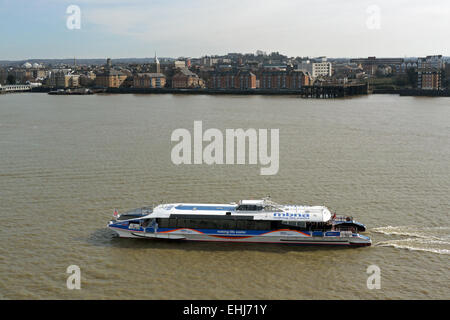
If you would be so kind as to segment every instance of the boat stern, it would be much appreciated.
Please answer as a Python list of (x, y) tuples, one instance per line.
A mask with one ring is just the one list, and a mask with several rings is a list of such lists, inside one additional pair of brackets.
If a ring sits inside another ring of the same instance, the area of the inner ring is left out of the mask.
[(358, 246), (370, 246), (372, 245), (372, 241), (370, 237), (358, 233), (354, 233), (349, 241), (351, 245)]

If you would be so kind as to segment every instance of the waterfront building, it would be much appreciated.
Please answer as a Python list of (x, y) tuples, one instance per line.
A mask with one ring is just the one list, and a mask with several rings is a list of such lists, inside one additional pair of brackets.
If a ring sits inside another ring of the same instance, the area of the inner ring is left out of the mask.
[(450, 63), (446, 63), (444, 70), (444, 74), (442, 78), (442, 84), (443, 88), (447, 89), (448, 91), (450, 88)]
[(327, 77), (331, 77), (332, 75), (332, 66), (331, 62), (328, 62), (326, 57), (322, 57), (317, 61), (311, 63), (311, 70), (306, 70), (311, 74), (313, 78), (321, 77), (322, 76)]
[(421, 57), (423, 58), (418, 58), (417, 63), (417, 68), (420, 69), (441, 69), (445, 68), (445, 62), (442, 56), (443, 55), (429, 55), (431, 56)]
[(133, 76), (133, 87), (138, 88), (162, 88), (165, 86), (166, 82), (166, 78), (164, 74), (160, 73), (138, 73)]
[(5, 69), (0, 69), (0, 85), (2, 84), (6, 84), (8, 77), (8, 71)]
[(198, 76), (198, 75), (192, 72), (188, 69), (183, 67), (183, 68), (178, 69), (172, 78), (172, 88), (198, 88), (203, 86), (203, 82)]
[(47, 82), (49, 86), (57, 88), (69, 88), (78, 87), (79, 85), (79, 75), (75, 75), (70, 73), (72, 71), (69, 69), (55, 69), (50, 72), (50, 74), (49, 81)]
[(311, 74), (313, 78), (319, 77), (320, 76), (324, 76), (331, 77), (332, 73), (332, 64), (329, 62), (325, 62), (318, 62), (312, 63), (312, 69)]
[(373, 57), (363, 58), (350, 59), (350, 62), (361, 66), (366, 74), (371, 75), (375, 75), (378, 69), (378, 66), (391, 66), (393, 71), (394, 69), (397, 73), (401, 70), (401, 66), (404, 61), (404, 58), (376, 58), (374, 55)]
[(443, 77), (445, 66), (445, 62), (442, 55), (433, 55), (425, 57), (418, 58), (417, 63), (417, 88), (424, 90), (439, 90), (443, 89)]
[(386, 76), (393, 73), (391, 72), (393, 71), (391, 66), (384, 65), (382, 66), (378, 66), (377, 71), (376, 69), (376, 74), (379, 75)]
[(354, 64), (348, 65), (350, 64), (335, 64), (333, 67), (333, 77), (336, 79), (355, 79), (363, 77), (365, 74), (362, 68), (357, 66)]
[(410, 69), (417, 70), (417, 61), (410, 61), (406, 62), (405, 60), (400, 66), (400, 68), (396, 68), (398, 69), (392, 71), (395, 71), (397, 73), (402, 73), (400, 74), (408, 73), (406, 72)]
[(28, 68), (24, 68), (26, 69), (21, 68), (19, 69), (13, 69), (8, 72), (8, 76), (11, 75), (13, 76), (16, 82), (16, 83), (20, 83), (22, 84), (26, 82), (26, 81), (30, 81), (33, 80), (33, 72), (30, 68), (32, 67)]
[(211, 67), (212, 66), (218, 64), (219, 60), (220, 59), (206, 56), (201, 58), (201, 63), (202, 65)]
[(430, 68), (426, 69), (422, 69), (417, 72), (418, 77), (418, 88), (424, 90), (438, 90), (442, 89), (442, 74), (440, 69), (437, 69)]
[(189, 61), (189, 66), (188, 66), (189, 68), (195, 66), (200, 66), (202, 61), (202, 59), (200, 58), (190, 58)]
[(249, 71), (243, 70), (238, 71), (226, 71), (214, 72), (211, 76), (208, 83), (208, 87), (214, 89), (239, 89), (243, 90), (252, 89), (256, 89), (256, 75)]
[(286, 71), (288, 67), (286, 64), (266, 64), (262, 66), (263, 71)]
[(95, 81), (96, 77), (95, 73), (91, 71), (89, 71), (84, 74), (80, 75), (79, 82), (80, 82), (80, 86), (87, 87), (89, 87), (95, 85)]
[(249, 71), (245, 71), (243, 70), (238, 72), (235, 82), (235, 88), (242, 89), (255, 89), (256, 87), (256, 75)]
[(71, 74), (64, 76), (64, 87), (69, 88), (79, 87), (79, 79), (80, 75)]
[(331, 77), (332, 75), (332, 66), (331, 62), (328, 62), (326, 57), (320, 57), (322, 58), (317, 58), (319, 59), (315, 61), (307, 60), (302, 60), (299, 62), (295, 63), (294, 68), (294, 69), (308, 73), (314, 78), (321, 77)]
[(38, 68), (33, 68), (32, 73), (33, 80), (34, 79), (43, 79), (47, 77), (48, 73), (48, 71), (44, 69)]
[(311, 77), (309, 73), (302, 70), (292, 70), (290, 71), (266, 71), (261, 73), (260, 78), (259, 87), (262, 89), (273, 89), (277, 90), (282, 89), (298, 89), (302, 87), (311, 85)]
[(121, 71), (118, 71), (113, 69), (109, 69), (96, 75), (95, 81), (95, 85), (99, 87), (116, 88), (120, 87), (122, 84), (127, 78), (127, 74)]
[(186, 66), (186, 65), (185, 61), (177, 60), (178, 61), (174, 61), (174, 68), (177, 69), (185, 68)]

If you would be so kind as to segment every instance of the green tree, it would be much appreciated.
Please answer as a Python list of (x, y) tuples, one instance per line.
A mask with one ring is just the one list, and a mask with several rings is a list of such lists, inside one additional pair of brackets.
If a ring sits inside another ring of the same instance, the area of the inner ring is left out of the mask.
[(408, 83), (408, 79), (406, 75), (400, 75), (395, 78), (394, 83), (396, 86), (403, 87), (407, 85)]

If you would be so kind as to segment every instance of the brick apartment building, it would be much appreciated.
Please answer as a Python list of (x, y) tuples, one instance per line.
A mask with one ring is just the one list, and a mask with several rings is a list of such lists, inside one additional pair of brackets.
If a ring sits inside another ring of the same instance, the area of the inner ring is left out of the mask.
[(99, 87), (104, 87), (117, 88), (121, 86), (123, 82), (128, 78), (127, 74), (123, 73), (123, 72), (112, 69), (110, 69), (96, 75), (95, 81), (95, 85)]
[(418, 87), (419, 89), (428, 90), (440, 90), (442, 87), (441, 78), (441, 70), (437, 69), (427, 69), (423, 70), (419, 70), (417, 76), (418, 74)]
[(198, 75), (192, 72), (187, 68), (183, 67), (184, 68), (178, 68), (176, 72), (172, 78), (172, 88), (200, 88), (204, 86), (203, 80), (198, 77)]
[(417, 88), (425, 90), (439, 90), (443, 89), (443, 75), (445, 68), (445, 62), (442, 55), (435, 55), (433, 56), (429, 56), (422, 58), (418, 58), (417, 63), (417, 81), (418, 79)]
[(260, 74), (259, 83), (261, 89), (298, 89), (304, 86), (307, 86), (311, 84), (311, 76), (307, 73), (300, 70), (293, 70), (289, 71), (265, 71)]
[(212, 74), (208, 82), (208, 88), (217, 89), (239, 89), (243, 90), (250, 89), (256, 89), (256, 75), (249, 71), (240, 70), (242, 71), (232, 71), (216, 72)]
[(160, 73), (138, 73), (133, 76), (133, 87), (138, 88), (161, 88), (165, 87), (166, 82), (166, 78), (164, 74)]

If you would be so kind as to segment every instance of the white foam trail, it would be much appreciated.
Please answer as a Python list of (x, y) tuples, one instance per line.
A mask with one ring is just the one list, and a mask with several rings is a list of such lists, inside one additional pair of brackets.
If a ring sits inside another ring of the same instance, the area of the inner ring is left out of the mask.
[(429, 239), (424, 239), (410, 238), (406, 238), (408, 239), (391, 240), (378, 242), (381, 244), (382, 243), (386, 243), (405, 242), (411, 242), (419, 244), (434, 244), (445, 245), (450, 244), (450, 242), (446, 241), (437, 240)]
[[(435, 228), (421, 228), (414, 226), (388, 226), (384, 227), (380, 227), (371, 229), (371, 230), (377, 233), (381, 233), (387, 235), (394, 235), (414, 237), (426, 239), (443, 240), (443, 238), (437, 237), (434, 235), (430, 235), (423, 232), (423, 231), (437, 229)], [(442, 231), (449, 228), (445, 227)]]
[(450, 254), (450, 250), (449, 233), (447, 232), (450, 228), (446, 226), (442, 227), (429, 227), (407, 226), (387, 226), (385, 227), (379, 227), (370, 230), (374, 232), (390, 236), (392, 235), (397, 236), (401, 236), (408, 237), (405, 239), (401, 239), (382, 241), (375, 244), (375, 246), (392, 247), (417, 251), (423, 251), (446, 255)]
[[(431, 248), (416, 246), (412, 245), (413, 244), (401, 243), (404, 242), (411, 241), (416, 239), (407, 239), (403, 240), (398, 240), (384, 241), (376, 243), (375, 246), (386, 247), (392, 247), (400, 249), (407, 249), (413, 251), (422, 251), (435, 253), (440, 254), (450, 255), (450, 251), (449, 249)], [(441, 241), (435, 241), (440, 243), (442, 245)], [(448, 242), (444, 242), (445, 244), (449, 244)]]

